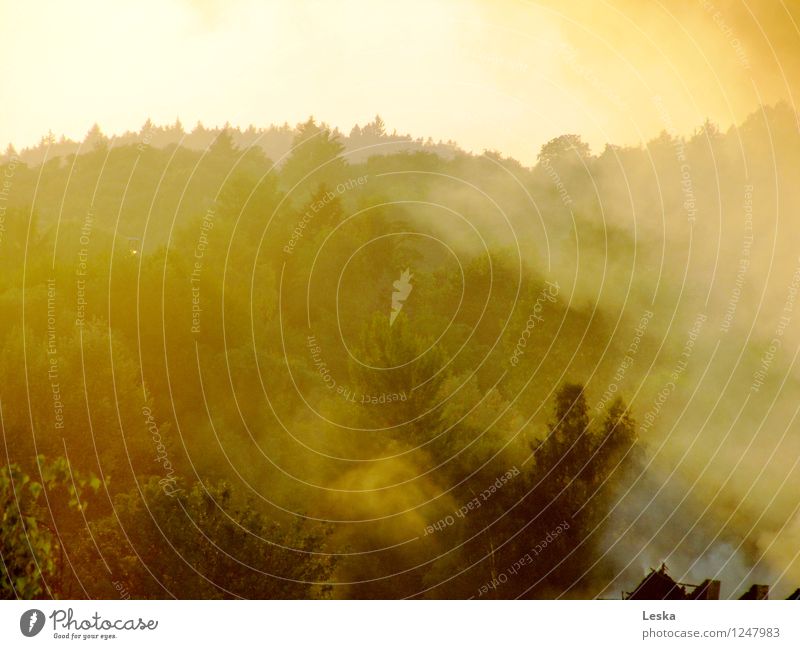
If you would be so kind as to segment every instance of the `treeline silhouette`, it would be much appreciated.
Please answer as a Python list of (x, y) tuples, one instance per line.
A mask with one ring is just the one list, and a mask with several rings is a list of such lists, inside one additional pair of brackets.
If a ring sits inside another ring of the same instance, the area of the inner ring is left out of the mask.
[[(157, 125), (149, 118), (138, 132), (128, 131), (118, 135), (106, 136), (98, 124), (94, 124), (81, 142), (49, 132), (34, 146), (25, 147), (18, 152), (11, 144), (6, 149), (5, 160), (15, 156), (29, 166), (39, 165), (47, 159), (76, 155), (90, 151), (96, 146), (111, 143), (116, 147), (145, 143), (156, 148), (178, 145), (189, 150), (201, 151), (209, 147), (224, 131), (238, 149), (253, 147), (260, 149), (267, 158), (278, 161), (289, 154), (297, 129), (287, 123), (261, 128), (251, 125), (244, 129), (227, 123), (221, 127), (206, 127), (200, 121), (187, 131), (179, 118), (171, 125)], [(321, 125), (332, 133), (341, 143), (352, 159), (365, 160), (374, 148), (380, 147), (382, 152), (425, 151), (449, 158), (459, 149), (454, 141), (435, 141), (431, 138), (414, 138), (410, 135), (387, 131), (383, 119), (377, 114), (372, 121), (362, 125), (357, 124), (347, 133)]]

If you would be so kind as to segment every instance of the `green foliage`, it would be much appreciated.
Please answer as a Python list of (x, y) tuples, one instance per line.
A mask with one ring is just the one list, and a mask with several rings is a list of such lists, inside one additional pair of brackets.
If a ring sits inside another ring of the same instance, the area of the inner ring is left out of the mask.
[(322, 182), (330, 181), (339, 177), (344, 166), (344, 160), (340, 157), (345, 147), (338, 141), (338, 136), (324, 125), (318, 125), (311, 116), (306, 122), (298, 125), (296, 133), (292, 141), (291, 151), (282, 170), (281, 176), (286, 187), (290, 189), (295, 188), (298, 183), (302, 183), (306, 186), (314, 186)]
[(590, 155), (590, 151), (588, 145), (582, 141), (579, 135), (570, 134), (560, 136), (551, 140), (542, 146), (538, 159), (541, 164), (548, 165), (562, 163), (573, 163), (588, 159)]
[(99, 491), (101, 483), (98, 477), (74, 472), (65, 458), (59, 457), (49, 460), (40, 455), (36, 459), (39, 480), (33, 479), (15, 463), (0, 468), (0, 564), (0, 599), (32, 599), (44, 597), (58, 597), (61, 593), (64, 565), (64, 556), (59, 533), (54, 526), (53, 512), (59, 497), (66, 502), (68, 509), (86, 514), (89, 504), (86, 494)]
[(252, 498), (237, 498), (231, 486), (224, 482), (209, 484), (194, 483), (189, 489), (182, 483), (174, 490), (165, 490), (156, 478), (151, 478), (138, 489), (118, 496), (115, 503), (115, 513), (90, 524), (103, 560), (88, 549), (81, 562), (84, 569), (97, 568), (90, 578), (110, 595), (113, 591), (109, 575), (125, 584), (127, 590), (134, 598), (162, 598), (168, 596), (198, 599), (234, 597), (255, 598), (284, 598), (325, 597), (329, 591), (327, 584), (334, 564), (333, 555), (326, 553), (327, 529), (321, 525), (296, 519), (282, 524), (261, 513), (262, 504)]

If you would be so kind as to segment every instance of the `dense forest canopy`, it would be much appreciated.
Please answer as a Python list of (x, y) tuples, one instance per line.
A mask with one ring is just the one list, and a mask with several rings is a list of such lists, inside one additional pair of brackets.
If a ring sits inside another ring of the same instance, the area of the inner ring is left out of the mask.
[(798, 383), (795, 299), (800, 280), (796, 246), (800, 157), (797, 114), (781, 103), (761, 110), (724, 134), (708, 121), (687, 137), (668, 131), (643, 146), (592, 151), (574, 134), (547, 142), (532, 168), (494, 152), (471, 154), (453, 145), (389, 134), (380, 117), (345, 136), (311, 119), (292, 128), (247, 129), (144, 125), (141, 131), (110, 138), (94, 127), (80, 144), (47, 136), (38, 147), (18, 153), (9, 148), (0, 165), (0, 409), (3, 443), (0, 592), (6, 597), (465, 597), (613, 597), (663, 560), (687, 580), (722, 575), (729, 595), (758, 579), (788, 593), (800, 582), (795, 483), (800, 445), (794, 420)]

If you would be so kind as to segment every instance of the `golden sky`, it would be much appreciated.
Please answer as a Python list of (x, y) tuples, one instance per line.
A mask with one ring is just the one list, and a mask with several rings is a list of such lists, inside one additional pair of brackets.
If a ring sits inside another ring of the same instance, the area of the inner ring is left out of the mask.
[(549, 0), (534, 2), (515, 0), (343, 0), (339, 1), (161, 0), (35, 1), (0, 4), (0, 39), (4, 53), (0, 115), (0, 143), (12, 142), (19, 147), (35, 143), (48, 130), (80, 139), (96, 120), (107, 133), (138, 129), (148, 117), (161, 124), (180, 118), (188, 128), (200, 119), (205, 125), (295, 123), (312, 115), (345, 131), (380, 112), (390, 129), (453, 140), (470, 150), (494, 149), (532, 163), (542, 143), (564, 132), (581, 133), (598, 153), (607, 142), (623, 144), (645, 141), (665, 129), (688, 134), (708, 117), (726, 129), (764, 103), (785, 99), (794, 106), (800, 66), (800, 3), (796, 0), (596, 0)]

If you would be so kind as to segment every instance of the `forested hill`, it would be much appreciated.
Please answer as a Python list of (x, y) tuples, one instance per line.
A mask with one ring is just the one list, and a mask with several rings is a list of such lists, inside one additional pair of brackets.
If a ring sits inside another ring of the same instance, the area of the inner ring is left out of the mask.
[[(630, 585), (670, 553), (672, 570), (691, 581), (723, 569), (734, 588), (742, 578), (794, 589), (797, 571), (779, 577), (789, 546), (780, 532), (793, 514), (800, 438), (783, 434), (799, 386), (791, 355), (777, 349), (762, 363), (779, 326), (782, 350), (795, 349), (800, 337), (784, 320), (797, 269), (773, 260), (797, 260), (800, 151), (796, 114), (779, 104), (765, 108), (724, 134), (708, 122), (688, 137), (667, 131), (645, 145), (590, 151), (577, 135), (562, 135), (543, 146), (532, 168), (493, 152), (474, 156), (455, 147), (389, 137), (378, 120), (344, 138), (311, 120), (291, 129), (183, 133), (179, 126), (109, 139), (94, 129), (82, 145), (49, 141), (20, 159), (10, 150), (0, 167), (0, 402), (8, 475), (49, 473), (50, 502), (31, 487), (29, 516), (39, 515), (44, 553), (61, 534), (80, 560), (53, 558), (44, 577), (22, 551), (19, 568), (31, 595), (113, 596), (121, 584), (135, 596), (231, 597), (600, 596)], [(548, 559), (518, 562), (538, 546)], [(70, 490), (66, 461), (81, 477)], [(492, 583), (514, 565), (515, 579)]]

